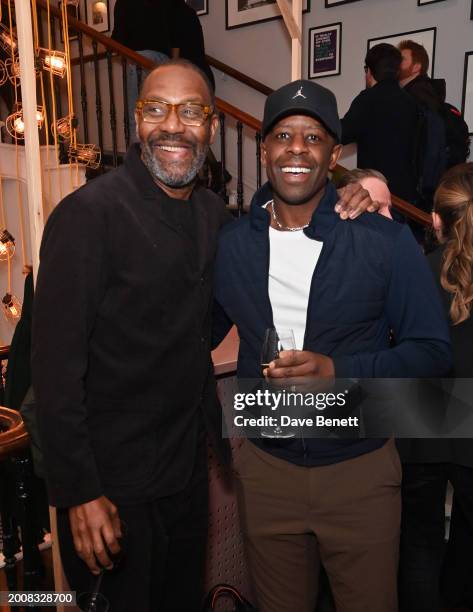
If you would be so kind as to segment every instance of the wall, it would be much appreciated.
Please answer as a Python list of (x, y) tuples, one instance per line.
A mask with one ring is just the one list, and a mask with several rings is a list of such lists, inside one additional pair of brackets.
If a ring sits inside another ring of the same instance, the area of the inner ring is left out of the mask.
[[(324, 0), (312, 0), (310, 13), (304, 15), (303, 27), (304, 33), (303, 76), (307, 78), (308, 48), (308, 30), (312, 27), (338, 22), (343, 23), (341, 75), (318, 79), (319, 83), (333, 90), (339, 102), (339, 109), (342, 114), (347, 110), (351, 100), (364, 86), (363, 62), (366, 51), (368, 39), (425, 28), (437, 27), (437, 39), (434, 76), (447, 79), (448, 100), (460, 107), (463, 77), (464, 53), (473, 49), (473, 23), (470, 19), (471, 0), (447, 0), (419, 7), (416, 0), (366, 0), (324, 9)], [(290, 80), (290, 47), (288, 37), (280, 20), (225, 31), (225, 0), (209, 0), (210, 8), (209, 15), (201, 17), (206, 43), (207, 53), (233, 66), (272, 87), (277, 87)], [(261, 116), (261, 104), (244, 95), (245, 110)], [(230, 85), (219, 77), (218, 86), (220, 94), (232, 92)]]

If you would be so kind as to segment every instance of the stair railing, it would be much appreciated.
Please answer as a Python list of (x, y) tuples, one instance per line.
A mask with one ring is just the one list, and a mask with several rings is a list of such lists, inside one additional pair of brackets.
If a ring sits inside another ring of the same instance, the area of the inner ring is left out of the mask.
[[(105, 118), (108, 114), (112, 143), (111, 165), (115, 166), (119, 163), (117, 111), (115, 101), (115, 87), (112, 61), (119, 62), (121, 66), (121, 76), (123, 107), (123, 131), (124, 141), (127, 147), (130, 141), (127, 107), (127, 68), (130, 63), (138, 67), (137, 73), (152, 70), (155, 65), (152, 61), (80, 21), (69, 17), (69, 29), (76, 33), (78, 42), (78, 56), (72, 59), (71, 64), (79, 67), (81, 122), (85, 142), (88, 142), (90, 122), (88, 92), (86, 84), (85, 68), (87, 64), (93, 63), (95, 94), (95, 109), (96, 131), (99, 145), (103, 151)], [(229, 118), (236, 128), (237, 165), (236, 194), (237, 211), (239, 215), (244, 212), (243, 159), (244, 135), (248, 134), (255, 144), (254, 150), (256, 167), (256, 189), (261, 186), (262, 174), (260, 148), (261, 140), (261, 121), (249, 114), (244, 112), (228, 102), (217, 97), (216, 101), (220, 122), (220, 194), (224, 200), (228, 202), (225, 171), (227, 140), (227, 126)], [(274, 90), (214, 58), (206, 56), (212, 66), (265, 95), (269, 95)], [(432, 225), (430, 215), (394, 195), (392, 199), (393, 207), (409, 219), (426, 226)], [(108, 113), (104, 109), (101, 88), (100, 62), (106, 61), (109, 98)], [(53, 35), (53, 45), (57, 44), (57, 29), (55, 21), (61, 19), (61, 11), (50, 5), (51, 24)], [(61, 110), (61, 95), (57, 88), (55, 93), (57, 109)], [(47, 0), (36, 0), (37, 5), (44, 12), (47, 8)], [(342, 166), (337, 166), (335, 171), (342, 174), (349, 171)], [(91, 47), (92, 53), (84, 54), (84, 42)]]

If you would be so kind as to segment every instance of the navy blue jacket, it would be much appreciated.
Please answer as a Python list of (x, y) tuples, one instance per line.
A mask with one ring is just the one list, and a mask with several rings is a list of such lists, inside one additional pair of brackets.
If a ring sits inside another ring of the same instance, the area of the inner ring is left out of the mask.
[[(303, 349), (330, 356), (334, 362), (336, 376), (340, 378), (387, 378), (434, 377), (446, 374), (452, 366), (448, 326), (432, 274), (420, 249), (407, 226), (389, 220), (379, 214), (365, 214), (352, 221), (342, 221), (334, 211), (337, 195), (333, 185), (327, 181), (326, 192), (304, 232), (310, 238), (324, 243), (312, 280)], [(238, 376), (242, 378), (260, 378), (260, 353), (265, 329), (273, 326), (273, 316), (268, 291), (269, 249), (269, 214), (261, 205), (271, 197), (270, 188), (266, 185), (253, 198), (250, 214), (224, 227), (220, 234), (216, 268), (216, 299), (214, 323), (214, 343), (219, 343), (233, 322), (238, 328), (240, 344), (238, 360)], [(382, 445), (382, 440), (342, 440), (312, 439), (307, 441), (293, 440), (285, 444), (257, 441), (260, 445), (276, 455), (302, 465), (316, 465), (332, 463), (370, 451)], [(390, 329), (394, 334), (396, 345), (390, 348)]]

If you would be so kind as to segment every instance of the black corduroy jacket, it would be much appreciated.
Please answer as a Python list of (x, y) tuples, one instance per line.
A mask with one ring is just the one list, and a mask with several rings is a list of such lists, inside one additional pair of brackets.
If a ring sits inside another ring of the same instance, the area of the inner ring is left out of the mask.
[(50, 503), (62, 508), (83, 503), (105, 494), (116, 503), (136, 503), (175, 493), (184, 487), (191, 474), (202, 419), (223, 460), (228, 459), (230, 450), (221, 438), (221, 420), (210, 353), (210, 333), (214, 264), (218, 231), (228, 218), (222, 201), (212, 193), (197, 186), (188, 204), (194, 206), (195, 232), (191, 237), (172, 210), (187, 203), (170, 199), (156, 184), (140, 159), (138, 144), (131, 148), (122, 167), (92, 181), (63, 200), (50, 216), (43, 237), (33, 319), (33, 382), (38, 405), (38, 426), (41, 433)]

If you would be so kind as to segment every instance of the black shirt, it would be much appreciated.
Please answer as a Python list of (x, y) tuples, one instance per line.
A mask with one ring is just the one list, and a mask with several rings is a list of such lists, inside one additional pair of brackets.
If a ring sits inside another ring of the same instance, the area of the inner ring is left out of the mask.
[(415, 149), (418, 117), (416, 101), (403, 90), (395, 79), (380, 81), (372, 87), (361, 92), (353, 101), (342, 122), (342, 141), (344, 145), (356, 141), (358, 149), (358, 167), (375, 169), (383, 173), (388, 180), (390, 192), (414, 204), (416, 197), (416, 186), (417, 180), (415, 162)]

